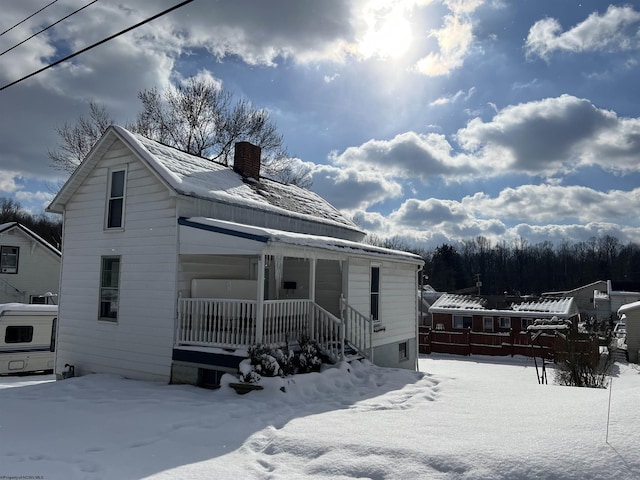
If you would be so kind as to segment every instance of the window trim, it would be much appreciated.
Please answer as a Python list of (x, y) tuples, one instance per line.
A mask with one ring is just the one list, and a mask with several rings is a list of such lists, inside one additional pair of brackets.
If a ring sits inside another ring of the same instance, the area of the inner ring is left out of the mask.
[[(17, 274), (19, 269), (20, 246), (5, 245), (1, 245), (0, 248), (0, 273), (5, 274)], [(5, 256), (15, 256), (15, 267), (11, 266), (11, 267), (3, 265)], [(5, 253), (5, 251), (10, 249), (14, 249), (16, 253)]]
[(401, 342), (398, 344), (399, 348), (399, 361), (405, 361), (409, 359), (408, 344), (408, 342), (404, 341), (406, 342)]
[[(493, 332), (495, 331), (494, 322), (494, 317), (487, 316), (483, 316), (483, 331), (488, 332)], [(490, 321), (490, 325), (487, 329), (487, 325)]]
[(526, 332), (528, 326), (533, 324), (534, 320), (533, 318), (521, 318), (520, 321), (520, 326), (521, 324), (520, 330)]
[[(109, 168), (106, 196), (105, 218), (104, 229), (110, 231), (119, 231), (124, 230), (125, 216), (126, 194), (127, 189), (128, 173), (126, 166), (110, 169)], [(120, 220), (120, 224), (116, 226), (111, 226), (111, 217), (112, 207), (117, 201), (121, 202)], [(113, 191), (114, 179), (115, 175), (122, 172), (123, 173), (122, 186), (122, 195), (114, 195)]]
[(510, 329), (512, 324), (511, 317), (501, 316), (498, 321), (498, 325), (499, 329)]
[[(381, 264), (376, 263), (372, 263), (369, 270), (370, 280), (370, 291), (369, 289), (370, 297), (370, 312), (369, 310), (370, 317), (373, 321), (374, 324), (381, 324), (382, 322), (380, 318), (381, 295), (382, 271)], [(373, 272), (375, 268), (377, 271), (377, 291), (374, 292), (373, 287), (373, 278), (374, 280)], [(374, 297), (375, 299), (375, 315), (372, 307), (374, 306)]]
[(457, 330), (468, 329), (472, 329), (473, 320), (473, 316), (463, 315), (452, 315), (452, 328)]
[[(5, 331), (5, 336), (4, 340), (6, 344), (21, 344), (32, 343), (33, 341), (34, 328), (33, 325), (7, 325)], [(9, 332), (13, 332), (16, 331), (15, 335), (12, 333)], [(25, 337), (24, 332), (28, 332)], [(25, 340), (26, 337), (29, 340)]]
[[(120, 290), (121, 280), (121, 256), (115, 255), (111, 255), (109, 256), (104, 256), (100, 257), (100, 273), (98, 299), (98, 320), (114, 323), (118, 323), (119, 313)], [(104, 285), (105, 261), (116, 259), (118, 260), (118, 272), (116, 286), (110, 285), (106, 286)], [(109, 316), (103, 315), (103, 304), (109, 304), (109, 311), (112, 311), (112, 306), (113, 300), (109, 301), (103, 301), (103, 292), (106, 293), (108, 291), (115, 292), (115, 316)]]

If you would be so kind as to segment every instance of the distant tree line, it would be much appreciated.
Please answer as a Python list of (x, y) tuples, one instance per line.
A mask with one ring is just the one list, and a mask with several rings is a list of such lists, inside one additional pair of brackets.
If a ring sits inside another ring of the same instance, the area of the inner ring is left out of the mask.
[(640, 245), (633, 243), (623, 244), (615, 237), (607, 235), (602, 237), (576, 242), (565, 241), (558, 246), (549, 241), (533, 244), (522, 238), (512, 243), (500, 242), (496, 244), (481, 236), (456, 245), (444, 244), (432, 249), (422, 249), (410, 248), (398, 238), (384, 240), (369, 238), (370, 243), (415, 252), (425, 260), (424, 281), (439, 291), (452, 292), (478, 292), (477, 282), (481, 281), (480, 292), (484, 295), (499, 295), (505, 293), (538, 294), (551, 291), (569, 290), (599, 280), (614, 280), (638, 287), (640, 283)]
[(17, 222), (24, 226), (58, 249), (61, 249), (62, 229), (62, 218), (56, 215), (55, 217), (49, 216), (44, 213), (37, 214), (33, 214), (23, 209), (20, 203), (12, 199), (0, 197), (0, 224), (4, 224), (12, 222)]

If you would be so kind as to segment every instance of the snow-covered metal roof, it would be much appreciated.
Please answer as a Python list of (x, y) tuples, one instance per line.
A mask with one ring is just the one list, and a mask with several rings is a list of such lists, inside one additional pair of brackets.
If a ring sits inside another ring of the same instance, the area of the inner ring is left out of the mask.
[(513, 303), (509, 308), (501, 309), (491, 309), (487, 307), (487, 302), (483, 299), (477, 296), (453, 294), (445, 294), (438, 299), (430, 308), (430, 312), (445, 313), (462, 313), (469, 312), (480, 315), (511, 315), (515, 312), (522, 316), (530, 317), (542, 314), (546, 316), (556, 315), (560, 317), (568, 317), (578, 314), (573, 297), (549, 298), (542, 298), (536, 301), (527, 301), (520, 303)]
[(262, 177), (259, 181), (244, 178), (229, 167), (205, 158), (195, 156), (167, 146), (133, 133), (119, 126), (115, 126), (116, 131), (145, 159), (160, 176), (180, 194), (275, 212), (281, 214), (306, 217), (315, 221), (321, 221), (339, 225), (354, 230), (359, 230), (356, 225), (320, 196), (308, 190), (292, 185), (287, 185)]
[(574, 303), (573, 297), (562, 297), (560, 298), (543, 298), (537, 301), (524, 302), (519, 304), (513, 304), (512, 308), (514, 311), (541, 312), (553, 314), (568, 314)]
[[(355, 255), (392, 259), (420, 265), (424, 263), (423, 259), (418, 255), (407, 252), (385, 248), (338, 238), (298, 233), (248, 225), (232, 222), (202, 217), (192, 217), (188, 218), (179, 218), (180, 226), (236, 237), (237, 241), (250, 241), (260, 245), (256, 245), (256, 251), (262, 251), (263, 249), (285, 247), (283, 248), (298, 248), (307, 250), (307, 256), (314, 257), (313, 250), (321, 250), (340, 254)], [(181, 243), (189, 241), (188, 235), (181, 234)]]
[(486, 303), (482, 298), (468, 295), (452, 294), (444, 294), (433, 303), (432, 309), (445, 309), (468, 310), (482, 310), (486, 309)]
[(120, 126), (110, 126), (48, 207), (48, 211), (62, 213), (64, 206), (74, 192), (89, 174), (95, 162), (108, 150), (115, 140), (119, 139), (133, 151), (170, 188), (180, 195), (229, 204), (290, 217), (336, 226), (364, 236), (363, 231), (328, 202), (314, 192), (292, 185), (286, 185), (264, 177), (258, 180), (244, 178), (230, 167), (205, 158), (189, 154), (133, 133)]

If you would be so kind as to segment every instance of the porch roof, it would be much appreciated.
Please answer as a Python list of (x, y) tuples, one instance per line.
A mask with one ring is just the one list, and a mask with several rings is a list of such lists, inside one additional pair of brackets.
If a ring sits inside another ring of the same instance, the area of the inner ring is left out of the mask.
[[(306, 258), (329, 256), (358, 256), (392, 260), (419, 265), (424, 263), (420, 255), (337, 238), (298, 233), (253, 226), (203, 217), (180, 217), (178, 221), (180, 228), (180, 240), (179, 253), (184, 254), (282, 254)], [(212, 242), (211, 235), (219, 236)]]

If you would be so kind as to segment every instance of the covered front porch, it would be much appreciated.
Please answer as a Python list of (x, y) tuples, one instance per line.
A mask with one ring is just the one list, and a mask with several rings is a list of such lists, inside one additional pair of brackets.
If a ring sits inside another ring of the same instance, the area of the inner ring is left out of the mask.
[(374, 322), (368, 316), (349, 305), (347, 299), (348, 253), (328, 243), (328, 239), (286, 232), (287, 238), (279, 238), (274, 231), (208, 219), (180, 219), (180, 268), (174, 348), (207, 351), (219, 350), (241, 352), (256, 344), (288, 345), (294, 346), (303, 336), (315, 340), (324, 351), (338, 361), (353, 353), (372, 359)]
[(341, 300), (342, 314), (339, 318), (309, 299), (277, 300), (266, 300), (260, 305), (257, 301), (249, 300), (202, 298), (180, 298), (178, 304), (178, 311), (176, 329), (176, 346), (220, 348), (227, 350), (245, 349), (254, 344), (295, 345), (304, 335), (315, 340), (323, 350), (337, 360), (345, 359), (345, 346), (348, 345), (346, 350), (368, 358), (372, 358), (372, 346), (373, 322)]

